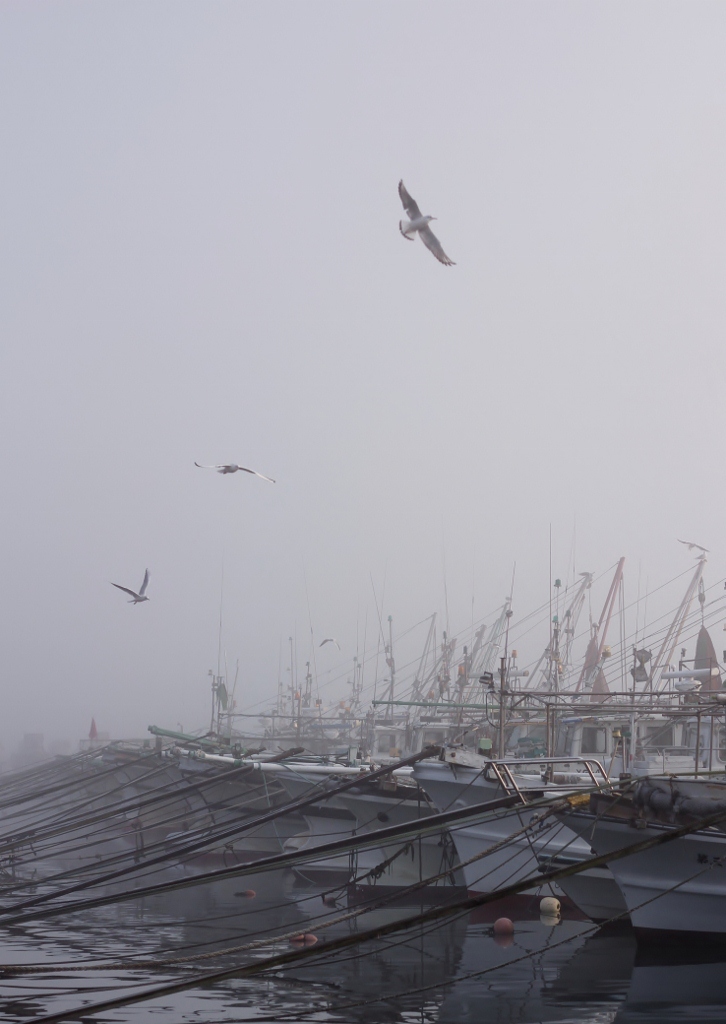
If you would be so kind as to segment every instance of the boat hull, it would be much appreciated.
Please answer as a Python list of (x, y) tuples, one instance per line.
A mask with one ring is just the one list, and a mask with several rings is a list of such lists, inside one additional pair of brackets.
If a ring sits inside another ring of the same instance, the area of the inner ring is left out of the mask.
[[(704, 937), (715, 936), (726, 937), (726, 833), (698, 832), (612, 862), (609, 867), (623, 895), (634, 929), (645, 937), (676, 935)], [(634, 829), (629, 822), (574, 813), (567, 818), (572, 824), (592, 822), (589, 833), (593, 848), (598, 855), (606, 855), (647, 839), (655, 838), (673, 830), (672, 826), (649, 821), (645, 827)]]
[[(577, 864), (591, 856), (590, 844), (552, 817), (516, 838), (509, 837), (525, 828), (542, 811), (519, 807), (491, 814), (478, 821), (451, 831), (468, 890), (474, 893), (489, 892), (536, 876), (542, 864), (557, 866), (559, 860)], [(441, 811), (487, 802), (503, 795), (498, 783), (486, 779), (478, 769), (440, 762), (424, 761), (414, 767), (415, 777)], [(578, 874), (578, 883), (561, 887), (543, 882), (524, 892), (538, 893), (544, 886), (560, 899), (567, 898), (592, 920), (607, 920), (626, 911), (625, 901), (614, 879), (605, 868)], [(479, 857), (485, 850), (491, 851)]]

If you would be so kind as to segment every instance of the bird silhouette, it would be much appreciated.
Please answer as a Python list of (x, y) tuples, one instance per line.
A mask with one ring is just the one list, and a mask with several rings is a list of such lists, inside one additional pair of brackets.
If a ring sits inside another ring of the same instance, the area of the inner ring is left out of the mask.
[(141, 587), (138, 593), (130, 589), (114, 583), (110, 584), (132, 596), (132, 600), (129, 603), (137, 604), (149, 600), (145, 593), (149, 582), (149, 571), (147, 567)]
[(693, 542), (678, 539), (678, 542), (687, 546), (689, 550), (697, 549), (704, 554), (710, 550), (702, 546)]
[(211, 469), (225, 475), (234, 473), (241, 471), (257, 476), (264, 480), (271, 483), (275, 483), (276, 481), (254, 470), (235, 464), (227, 464), (207, 466), (196, 462), (194, 463), (198, 468)]
[(456, 265), (448, 258), (439, 241), (429, 227), (429, 222), (437, 218), (427, 215), (422, 215), (418, 206), (407, 191), (401, 179), (398, 187), (399, 195), (409, 220), (399, 222), (399, 229), (404, 238), (413, 241), (417, 232), (424, 244), (443, 265), (449, 266)]

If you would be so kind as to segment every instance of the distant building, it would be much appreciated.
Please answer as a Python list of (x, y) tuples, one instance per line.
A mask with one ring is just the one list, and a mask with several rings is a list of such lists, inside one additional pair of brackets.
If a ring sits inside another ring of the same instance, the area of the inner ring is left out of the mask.
[(43, 760), (47, 757), (44, 744), (44, 735), (40, 733), (27, 733), (11, 757), (11, 768), (18, 769), (31, 765)]

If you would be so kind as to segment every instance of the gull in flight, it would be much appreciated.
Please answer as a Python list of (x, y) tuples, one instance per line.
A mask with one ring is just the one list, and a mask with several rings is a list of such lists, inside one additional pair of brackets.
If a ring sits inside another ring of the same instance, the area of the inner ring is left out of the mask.
[(708, 549), (696, 543), (678, 539), (678, 542), (687, 546), (689, 550), (697, 549), (704, 554), (708, 552)]
[(429, 227), (429, 222), (437, 218), (428, 215), (423, 217), (417, 204), (409, 194), (401, 180), (398, 186), (399, 195), (409, 220), (399, 222), (399, 228), (405, 239), (413, 241), (416, 233), (427, 247), (440, 262), (447, 266), (456, 265), (446, 255), (440, 243)]
[(148, 596), (146, 596), (146, 591), (149, 580), (149, 571), (146, 569), (142, 585), (139, 592), (137, 593), (130, 589), (114, 583), (110, 584), (118, 588), (131, 595), (132, 599), (129, 603), (137, 604), (149, 600)]
[(275, 480), (251, 469), (235, 464), (229, 464), (206, 466), (195, 462), (194, 464), (199, 468), (212, 469), (217, 471), (222, 474), (229, 474), (241, 471), (257, 476), (271, 483), (275, 483)]
[(332, 643), (336, 646), (339, 651), (341, 650), (340, 646), (337, 640), (333, 638), (325, 638), (318, 646), (321, 647), (328, 643)]

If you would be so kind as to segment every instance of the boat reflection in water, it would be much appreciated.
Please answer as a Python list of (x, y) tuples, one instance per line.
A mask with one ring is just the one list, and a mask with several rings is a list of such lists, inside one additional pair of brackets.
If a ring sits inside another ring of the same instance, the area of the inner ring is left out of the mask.
[[(580, 920), (564, 920), (554, 923), (555, 919), (539, 917), (516, 921), (513, 936), (496, 936), (492, 934), (493, 919), (506, 913), (507, 907), (492, 905), (484, 909), (486, 913), (474, 912), (470, 917), (456, 979), (443, 1000), (437, 1020), (444, 1024), (528, 1024), (532, 1022), (570, 1020), (599, 1022), (613, 1020), (612, 1016), (603, 1016), (604, 1002), (591, 996), (589, 981), (587, 986), (578, 981), (577, 1012), (572, 1003), (564, 1007), (556, 997), (554, 988), (577, 956), (581, 958), (591, 942), (592, 923)], [(626, 976), (619, 985), (621, 1000), (627, 985)], [(521, 912), (521, 903), (515, 905)]]
[[(425, 923), (358, 945), (325, 953), (329, 942), (409, 918), (431, 905), (424, 892), (420, 904), (381, 906), (364, 903), (383, 894), (338, 891), (334, 905), (325, 889), (302, 881), (291, 872), (278, 871), (218, 881), (76, 915), (75, 920), (48, 919), (6, 938), (2, 959), (26, 962), (48, 955), (53, 961), (137, 956), (157, 960), (228, 951), (193, 965), (203, 971), (240, 966), (295, 949), (288, 937), (304, 933), (317, 935), (316, 956), (254, 977), (234, 976), (206, 987), (202, 985), (115, 1011), (108, 1019), (141, 1024), (154, 1015), (181, 1024), (289, 1019), (391, 1024), (425, 1020), (434, 1024), (531, 1024), (556, 1021), (568, 1024), (660, 1024), (664, 1021), (726, 1020), (726, 947), (685, 946), (639, 946), (628, 925), (602, 930), (566, 911), (563, 920), (540, 917), (538, 896), (489, 906), (443, 921)], [(4, 978), (0, 987), (0, 1021), (11, 1021), (78, 1005), (78, 989), (91, 1001), (130, 984), (152, 985), (180, 979), (192, 963), (159, 971), (114, 968), (107, 973), (74, 972), (71, 989), (45, 974)], [(514, 920), (514, 935), (494, 936), (492, 923), (503, 915)], [(264, 943), (251, 951), (234, 948), (259, 939)], [(365, 906), (365, 914), (349, 916)]]
[(643, 1022), (669, 1022), (722, 1021), (726, 1019), (726, 947), (717, 945), (709, 948), (706, 944), (691, 946), (686, 942), (673, 945), (641, 945), (637, 951), (626, 999), (616, 1024), (639, 1024)]

